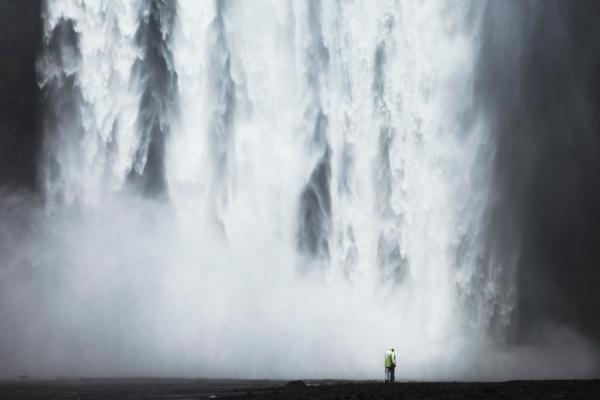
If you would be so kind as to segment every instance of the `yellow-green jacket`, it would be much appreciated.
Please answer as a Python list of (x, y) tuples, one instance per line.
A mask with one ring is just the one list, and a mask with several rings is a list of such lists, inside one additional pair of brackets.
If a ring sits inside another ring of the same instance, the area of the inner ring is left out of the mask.
[(395, 353), (391, 350), (390, 350), (386, 353), (385, 358), (385, 367), (387, 368), (391, 368), (395, 366)]

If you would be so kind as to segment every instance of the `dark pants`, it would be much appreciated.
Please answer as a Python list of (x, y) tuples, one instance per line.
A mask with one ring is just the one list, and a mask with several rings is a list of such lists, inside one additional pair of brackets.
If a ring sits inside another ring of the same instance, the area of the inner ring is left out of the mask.
[(395, 372), (395, 367), (386, 367), (385, 370), (385, 382), (394, 382), (395, 378), (394, 374)]

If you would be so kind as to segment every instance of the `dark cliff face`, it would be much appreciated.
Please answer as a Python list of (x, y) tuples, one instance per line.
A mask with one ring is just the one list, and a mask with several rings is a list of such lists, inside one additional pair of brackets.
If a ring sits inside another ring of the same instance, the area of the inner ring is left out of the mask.
[(34, 190), (36, 183), (36, 164), (39, 145), (39, 92), (36, 75), (36, 59), (42, 36), (41, 0), (2, 0), (0, 6), (0, 188), (6, 188)]
[(482, 49), (478, 80), (479, 102), (492, 126), (497, 142), (495, 182), (497, 192), (491, 237), (508, 265), (511, 254), (519, 253), (516, 272), (518, 294), (511, 335), (515, 342), (537, 341), (546, 327), (568, 326), (590, 339), (600, 342), (600, 193), (600, 26), (600, 3), (584, 1), (513, 1), (489, 2), (484, 16)]

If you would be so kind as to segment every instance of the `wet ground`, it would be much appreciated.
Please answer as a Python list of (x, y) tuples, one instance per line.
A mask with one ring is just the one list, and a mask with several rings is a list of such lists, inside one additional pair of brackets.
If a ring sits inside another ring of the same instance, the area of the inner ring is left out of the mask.
[(600, 400), (600, 380), (528, 381), (517, 381), (493, 383), (459, 382), (404, 382), (389, 384), (378, 382), (310, 381), (283, 382), (279, 381), (222, 380), (146, 379), (63, 379), (39, 381), (26, 379), (0, 382), (0, 399), (199, 399), (229, 398), (244, 399), (340, 399), (378, 400), (393, 399), (592, 399)]

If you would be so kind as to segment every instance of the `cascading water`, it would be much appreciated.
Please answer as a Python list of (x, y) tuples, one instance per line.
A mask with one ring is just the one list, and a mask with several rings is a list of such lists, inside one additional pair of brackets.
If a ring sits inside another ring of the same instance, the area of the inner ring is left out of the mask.
[(118, 190), (134, 164), (135, 154), (141, 143), (140, 135), (136, 131), (136, 121), (139, 107), (138, 88), (132, 80), (133, 66), (141, 51), (136, 45), (135, 38), (139, 9), (131, 2), (59, 2), (51, 1), (46, 4), (44, 16), (45, 48), (40, 60), (39, 73), (41, 83), (46, 95), (45, 147), (42, 151), (45, 159), (42, 168), (43, 184), (50, 201), (97, 204), (104, 193)]
[(467, 2), (329, 1), (86, 1), (48, 1), (45, 13), (45, 46), (38, 68), (46, 106), (42, 171), (47, 211), (41, 216), (48, 231), (41, 232), (32, 254), (45, 255), (29, 263), (52, 272), (37, 279), (58, 281), (52, 292), (37, 294), (47, 322), (68, 337), (51, 336), (48, 340), (57, 351), (37, 363), (40, 370), (61, 360), (67, 374), (75, 364), (88, 375), (115, 373), (263, 377), (379, 377), (384, 349), (395, 345), (400, 362), (397, 375), (408, 378), (476, 376), (478, 366), (462, 361), (487, 345), (488, 326), (502, 326), (510, 315), (512, 296), (495, 291), (499, 274), (483, 243), (492, 142), (474, 104), (473, 71), (477, 61), (480, 4)]

